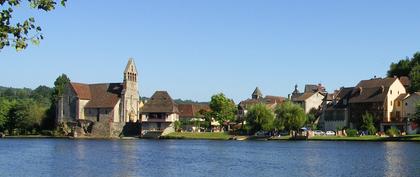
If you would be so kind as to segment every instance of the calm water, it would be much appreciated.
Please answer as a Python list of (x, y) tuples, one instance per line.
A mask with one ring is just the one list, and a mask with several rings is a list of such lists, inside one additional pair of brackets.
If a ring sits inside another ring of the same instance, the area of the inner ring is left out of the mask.
[(154, 140), (78, 140), (44, 139), (0, 139), (0, 176), (130, 176), (222, 176), (335, 176), (420, 176), (420, 143), (372, 142), (291, 142), (223, 141), (167, 140), (158, 141)]

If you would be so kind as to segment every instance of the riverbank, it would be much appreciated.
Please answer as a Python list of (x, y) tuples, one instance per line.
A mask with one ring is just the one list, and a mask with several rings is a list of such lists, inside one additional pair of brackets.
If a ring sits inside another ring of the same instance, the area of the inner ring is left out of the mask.
[[(242, 140), (278, 141), (293, 141), (290, 136), (272, 137), (246, 136), (239, 136), (229, 135), (228, 133), (220, 132), (206, 132), (202, 133), (180, 132), (175, 132), (168, 135), (160, 137), (160, 139), (166, 139), (205, 140)], [(415, 135), (408, 135), (396, 137), (390, 137), (368, 136), (353, 137), (333, 136), (314, 136), (306, 141), (388, 141), (411, 142), (420, 142), (420, 133)], [(32, 135), (26, 135), (24, 136), (7, 136), (3, 138), (8, 139), (93, 139), (126, 140), (131, 140), (140, 139), (137, 137), (127, 137), (115, 138), (93, 137), (80, 137), (76, 138), (65, 136), (54, 136)]]
[(200, 133), (182, 132), (175, 132), (165, 136), (160, 137), (162, 138), (160, 139), (194, 139), (213, 140), (229, 140), (233, 138), (233, 136), (223, 132), (204, 132)]
[[(200, 133), (180, 132), (177, 132), (161, 137), (161, 139), (190, 139), (213, 140), (256, 140), (279, 141), (287, 141), (292, 140), (290, 136), (272, 137), (268, 137), (246, 136), (238, 136), (230, 135), (226, 133), (216, 133), (210, 132)], [(390, 137), (368, 136), (353, 137), (333, 136), (314, 136), (306, 141), (409, 141), (420, 142), (420, 134), (416, 135), (408, 135), (396, 137)]]

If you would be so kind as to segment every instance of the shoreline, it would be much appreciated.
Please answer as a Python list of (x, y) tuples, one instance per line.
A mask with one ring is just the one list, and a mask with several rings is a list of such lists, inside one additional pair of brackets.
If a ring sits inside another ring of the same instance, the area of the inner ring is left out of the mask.
[[(230, 141), (341, 141), (364, 142), (420, 142), (420, 134), (395, 137), (381, 137), (373, 136), (351, 137), (325, 136), (317, 136), (307, 139), (298, 140), (296, 139), (291, 139), (290, 136), (276, 137), (266, 137), (244, 136), (237, 136), (225, 134), (222, 136), (219, 135), (215, 136), (210, 136), (213, 134), (209, 134), (206, 136), (197, 136), (201, 133), (183, 133), (175, 136), (170, 134), (153, 140), (207, 140)], [(23, 136), (7, 136), (0, 139), (18, 139), (58, 139), (81, 140), (149, 140), (151, 139), (136, 137), (122, 137), (118, 138), (104, 137), (80, 137), (56, 136), (30, 135), (25, 135)]]

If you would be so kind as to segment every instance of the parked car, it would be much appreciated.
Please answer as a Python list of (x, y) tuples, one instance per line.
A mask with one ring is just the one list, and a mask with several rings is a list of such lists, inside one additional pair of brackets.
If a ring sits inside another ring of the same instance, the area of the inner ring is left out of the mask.
[(315, 136), (321, 136), (325, 135), (325, 132), (324, 132), (320, 130), (315, 130), (314, 133)]
[(264, 131), (259, 131), (255, 133), (255, 136), (268, 136), (268, 132)]
[(334, 136), (337, 134), (333, 131), (327, 131), (325, 134), (325, 135), (330, 136)]

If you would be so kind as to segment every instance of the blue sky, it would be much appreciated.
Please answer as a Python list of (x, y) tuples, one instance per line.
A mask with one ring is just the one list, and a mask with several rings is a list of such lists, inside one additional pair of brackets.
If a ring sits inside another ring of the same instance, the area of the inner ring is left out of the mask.
[(360, 80), (385, 75), (390, 63), (409, 56), (420, 50), (420, 15), (418, 11), (420, 1), (383, 1), (379, 0), (337, 1), (289, 1), (267, 0), (263, 1), (249, 0), (188, 0), (118, 1), (119, 3), (95, 0), (70, 0), (66, 7), (47, 13), (29, 9), (23, 6), (16, 10), (16, 18), (34, 16), (42, 27), (45, 38), (38, 47), (31, 45), (20, 53), (10, 48), (0, 51), (0, 85), (5, 86), (34, 88), (40, 85), (52, 86), (55, 79), (61, 73), (67, 74), (72, 81), (90, 83), (113, 82), (121, 82), (123, 70), (129, 57), (135, 58), (140, 78), (140, 96), (151, 96), (155, 90), (167, 90), (173, 98), (178, 98), (208, 101), (213, 94), (223, 92), (236, 101), (248, 98), (255, 87), (259, 86), (264, 94), (285, 96), (293, 90), (295, 83), (302, 88), (305, 83), (323, 83), (330, 92), (342, 86), (354, 86)]

